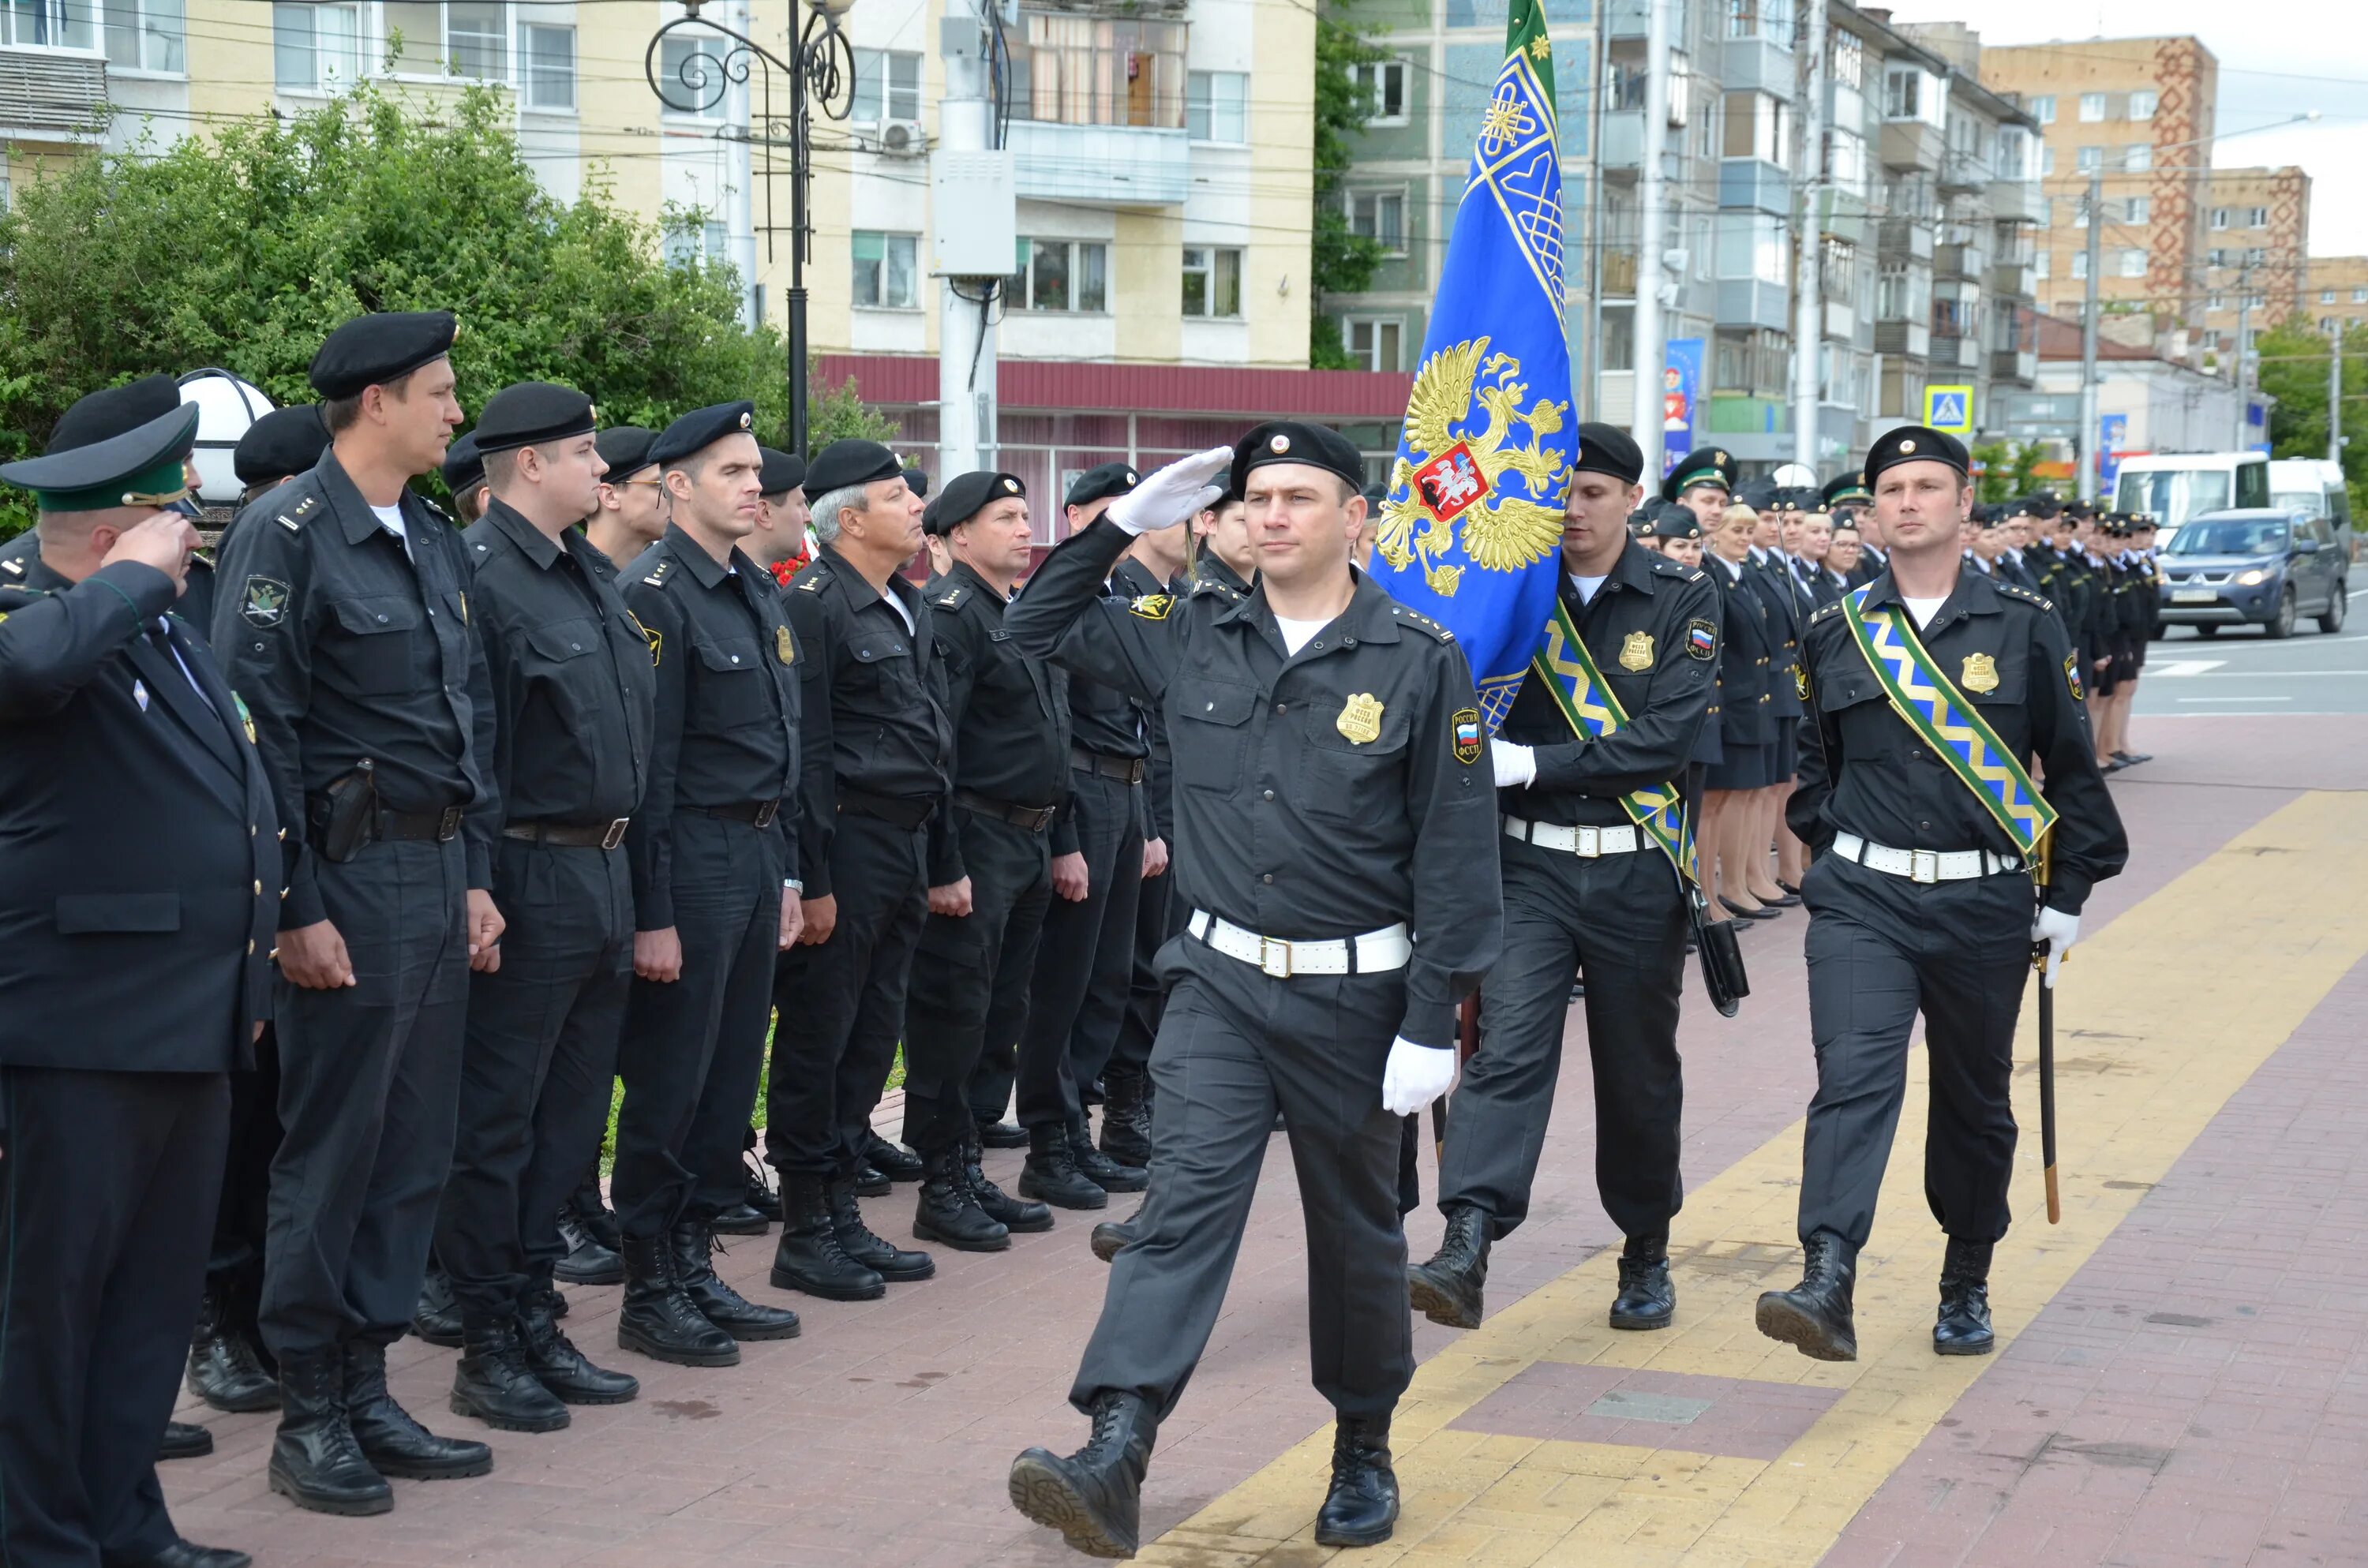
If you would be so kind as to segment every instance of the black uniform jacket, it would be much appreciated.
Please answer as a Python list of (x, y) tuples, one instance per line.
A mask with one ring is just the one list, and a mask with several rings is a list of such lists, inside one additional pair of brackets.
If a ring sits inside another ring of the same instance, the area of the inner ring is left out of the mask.
[(508, 821), (589, 826), (632, 815), (643, 794), (653, 743), (655, 683), (652, 645), (614, 584), (615, 569), (572, 527), (555, 541), (497, 498), (463, 535), (474, 565), (474, 623), (485, 647), (497, 719), (493, 770)]
[(1599, 739), (1579, 739), (1536, 670), (1528, 675), (1499, 733), (1506, 740), (1535, 748), (1536, 778), (1528, 787), (1503, 792), (1506, 810), (1530, 820), (1565, 825), (1618, 826), (1631, 822), (1617, 798), (1640, 788), (1681, 781), (1716, 689), (1720, 602), (1705, 573), (1662, 557), (1631, 541), (1588, 604), (1583, 604), (1565, 575), (1559, 584), (1562, 601), (1628, 721), (1624, 727)]
[(804, 727), (801, 790), (803, 820), (799, 861), (806, 897), (832, 895), (830, 856), (841, 789), (852, 789), (878, 797), (937, 807), (952, 786), (953, 732), (944, 706), (941, 666), (935, 654), (933, 613), (919, 590), (899, 574), (887, 585), (910, 618), (910, 623), (826, 543), (781, 595), (802, 648)]
[(1775, 670), (1773, 661), (1777, 639), (1771, 631), (1765, 599), (1751, 586), (1749, 563), (1740, 563), (1739, 575), (1733, 563), (1706, 555), (1702, 571), (1718, 592), (1723, 609), (1717, 697), (1723, 742), (1739, 746), (1770, 744), (1775, 734), (1771, 699)]
[[(1952, 594), (1918, 635), (1936, 665), (2026, 768), (2035, 756), (2044, 771), (2044, 795), (2061, 815), (2053, 835), (2053, 879), (2045, 903), (2077, 915), (2093, 883), (2120, 873), (2127, 858), (2127, 837), (2095, 760), (2085, 705), (2075, 694), (2073, 654), (2047, 599), (1965, 569)], [(2018, 846), (1971, 791), (1894, 709), (1845, 621), (1846, 602), (1821, 610), (1812, 619), (1805, 647), (1813, 722), (1803, 724), (1799, 783), (1787, 802), (1787, 820), (1794, 834), (1820, 853), (1845, 830), (1889, 847), (1949, 851), (1980, 848), (2014, 856)], [(1887, 573), (1868, 589), (1869, 607), (1888, 607), (1913, 625)], [(1988, 691), (1975, 691), (1962, 676), (1970, 663), (1981, 667)]]
[[(953, 786), (1007, 805), (1027, 808), (1060, 807), (1067, 801), (1070, 772), (1067, 672), (1044, 661), (1022, 659), (1004, 625), (1006, 599), (966, 564), (957, 562), (947, 573), (929, 580), (921, 596), (931, 608), (936, 649), (942, 664), (946, 705), (954, 732)], [(932, 825), (930, 884), (948, 886), (966, 874), (951, 812), (940, 812)], [(1073, 825), (1066, 839), (1053, 842), (1053, 854), (1076, 850)]]
[(796, 789), (800, 763), (802, 692), (798, 667), (809, 650), (786, 620), (771, 576), (736, 548), (723, 564), (676, 525), (621, 572), (624, 603), (640, 625), (655, 669), (655, 722), (644, 790), (627, 835), (638, 931), (674, 926), (675, 812), (683, 808), (727, 808), (778, 801), (771, 829), (784, 843), (786, 866), (794, 867), (802, 829)]
[(253, 1024), (268, 1016), (273, 935), (279, 922), (280, 854), (271, 786), (232, 691), (202, 642), (176, 616), (154, 631), (176, 599), (171, 578), (142, 563), (120, 562), (74, 585), (35, 559), (0, 592), (0, 1065), (211, 1074), (247, 1064)]
[(1771, 552), (1763, 560), (1748, 560), (1742, 563), (1744, 581), (1759, 591), (1765, 612), (1770, 647), (1769, 710), (1778, 724), (1790, 724), (1804, 710), (1798, 696), (1795, 675), (1800, 661), (1799, 638), (1810, 610), (1786, 561)]
[(1261, 586), (1236, 603), (1213, 588), (1131, 601), (1102, 597), (1101, 585), (1130, 536), (1105, 519), (1074, 535), (1048, 557), (1006, 619), (1023, 656), (1054, 658), (1074, 671), (1092, 669), (1137, 697), (1162, 704), (1175, 748), (1177, 836), (1173, 863), (1184, 903), (1273, 938), (1338, 938), (1406, 922), (1415, 935), (1399, 1035), (1418, 1044), (1441, 1048), (1454, 1041), (1454, 1006), (1493, 963), (1503, 939), (1495, 799), (1471, 674), (1461, 649), (1445, 629), (1396, 603), (1360, 573), (1349, 608), (1295, 655), (1288, 655)]
[[(1170, 739), (1155, 706), (1136, 702), (1139, 722), (1147, 750), (1142, 801), (1146, 818), (1143, 830), (1145, 838), (1156, 836), (1172, 843), (1174, 829), (1173, 801), (1173, 761)], [(1134, 599), (1163, 593), (1178, 597), (1188, 595), (1192, 585), (1188, 574), (1170, 582), (1161, 582), (1151, 569), (1134, 558), (1122, 559), (1112, 573), (1111, 585), (1123, 597)]]
[(410, 814), (463, 807), (469, 887), (490, 886), (490, 846), (501, 821), (501, 804), (491, 777), (495, 716), (483, 645), (468, 624), (469, 552), (442, 514), (406, 490), (398, 503), (407, 537), (400, 541), (380, 523), (331, 450), (311, 471), (257, 499), (230, 533), (215, 613), (214, 647), (229, 680), (249, 703), (286, 837), (282, 930), (326, 919), (307, 837), (306, 799), (370, 759), (381, 808)]

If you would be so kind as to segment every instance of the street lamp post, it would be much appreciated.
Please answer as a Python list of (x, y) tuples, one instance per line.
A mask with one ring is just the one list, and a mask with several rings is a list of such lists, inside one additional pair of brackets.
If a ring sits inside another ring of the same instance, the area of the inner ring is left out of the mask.
[[(855, 76), (852, 49), (839, 23), (854, 0), (807, 0), (805, 21), (799, 25), (800, 0), (789, 0), (795, 58), (785, 61), (746, 36), (700, 13), (705, 0), (681, 0), (685, 14), (664, 24), (651, 38), (645, 54), (645, 78), (664, 106), (681, 114), (704, 114), (723, 102), (733, 86), (756, 77), (761, 95), (757, 119), (769, 160), (771, 150), (787, 142), (791, 160), (791, 278), (786, 304), (789, 446), (803, 456), (808, 442), (808, 369), (807, 299), (803, 269), (811, 254), (812, 111), (818, 107), (828, 118), (844, 120), (851, 111)], [(659, 69), (665, 40), (685, 28), (699, 29), (700, 41), (670, 74)], [(776, 74), (786, 79), (790, 105), (786, 120), (775, 119), (770, 97)], [(772, 233), (770, 177), (767, 183), (768, 234)], [(723, 46), (719, 53), (706, 46), (709, 34)]]

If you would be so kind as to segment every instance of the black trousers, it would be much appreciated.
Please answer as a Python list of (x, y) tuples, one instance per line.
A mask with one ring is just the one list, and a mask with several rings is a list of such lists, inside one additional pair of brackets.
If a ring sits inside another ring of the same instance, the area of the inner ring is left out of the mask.
[(453, 1166), (440, 1210), (435, 1250), (468, 1322), (508, 1323), (528, 1290), (547, 1286), (564, 1250), (557, 1233), (557, 1211), (599, 1149), (632, 978), (633, 907), (629, 868), (622, 849), (541, 845), (505, 839), (497, 845), (493, 893), (507, 920), (498, 971), (472, 975), (462, 1067), (462, 1090)]
[(1862, 1247), (1870, 1236), (1878, 1193), (1905, 1097), (1907, 1051), (1917, 1015), (1923, 1015), (1930, 1070), (1925, 1185), (1929, 1206), (1948, 1236), (1969, 1242), (1995, 1242), (2009, 1228), (2008, 1188), (2017, 1132), (2009, 1095), (2014, 1032), (2031, 965), (2032, 883), (2020, 874), (1922, 885), (1827, 855), (1815, 859), (1802, 884), (1810, 919), (1805, 946), (1818, 1085), (1806, 1122), (1799, 1221), (1802, 1238), (1825, 1230)]
[[(674, 903), (683, 966), (677, 981), (632, 980), (618, 1071), (624, 1082), (610, 1193), (625, 1235), (657, 1236), (689, 1215), (712, 1216), (743, 1199), (746, 1185), (741, 1158), (763, 1062), (773, 967), (779, 949), (783, 857), (779, 835), (770, 830), (689, 812), (676, 815)], [(595, 1142), (576, 1152), (561, 1180), (572, 1187)]]
[(782, 1173), (812, 1176), (855, 1176), (872, 1112), (880, 1101), (905, 1020), (907, 987), (916, 949), (927, 915), (926, 827), (903, 828), (878, 818), (842, 812), (832, 845), (831, 874), (838, 917), (831, 938), (816, 946), (800, 946), (780, 957), (773, 991), (778, 1015), (768, 1086), (766, 1158)]
[(224, 1168), (207, 1265), (206, 1290), (216, 1296), (234, 1325), (252, 1335), (262, 1286), (264, 1255), (268, 1234), (270, 1169), (281, 1136), (277, 1106), (279, 1080), (276, 1028), (267, 1023), (254, 1048), (255, 1067), (229, 1074), (230, 1104)]
[(154, 1455), (187, 1361), (226, 1145), (230, 1095), (225, 1074), (146, 1074), (0, 1067), (0, 1561), (15, 1568), (94, 1568), (103, 1561), (150, 1559), (178, 1540), (157, 1482)]
[(1026, 1019), (1029, 987), (1051, 892), (1047, 835), (955, 807), (964, 864), (972, 884), (973, 913), (959, 918), (929, 914), (919, 937), (905, 1011), (905, 1142), (923, 1153), (961, 1146), (973, 1130), (967, 1090), (986, 1041), (1015, 1042)]
[(1159, 968), (1158, 955), (1172, 930), (1181, 929), (1183, 917), (1175, 906), (1176, 879), (1171, 869), (1157, 876), (1139, 879), (1137, 905), (1133, 939), (1133, 954), (1126, 1002), (1116, 1041), (1104, 1065), (1105, 1072), (1145, 1072), (1168, 990)]
[(1132, 1241), (1112, 1265), (1102, 1312), (1074, 1382), (1070, 1400), (1082, 1411), (1101, 1391), (1134, 1392), (1164, 1414), (1173, 1409), (1204, 1349), (1228, 1286), (1278, 1106), (1283, 1110), (1305, 1221), (1311, 1375), (1315, 1389), (1344, 1415), (1375, 1415), (1392, 1410), (1412, 1377), (1411, 1335), (1398, 1188), (1399, 1121), (1380, 1105), (1382, 1074), (1405, 1000), (1402, 973), (1277, 980), (1179, 936), (1163, 951), (1172, 984), (1150, 1065), (1156, 1098), (1150, 1187)]
[(454, 841), (373, 843), (350, 863), (323, 863), (317, 875), (329, 916), (347, 944), (357, 985), (310, 991), (279, 980), (274, 997), (279, 1053), (281, 1142), (272, 1165), (261, 1326), (274, 1356), (324, 1352), (355, 1336), (390, 1344), (404, 1332), (416, 1306), (453, 1146), (467, 995), (466, 869), (462, 845)]
[(1595, 1087), (1597, 1185), (1607, 1213), (1629, 1236), (1664, 1233), (1683, 1201), (1679, 1157), (1683, 1080), (1676, 1044), (1687, 920), (1679, 880), (1667, 858), (1649, 846), (1634, 853), (1588, 859), (1504, 837), (1500, 841), (1505, 902), (1504, 951), (1483, 983), (1479, 1046), (1451, 1100), (1439, 1202), (1476, 1207), (1490, 1216), (1493, 1236), (1506, 1236), (1525, 1219), (1557, 1081), (1572, 979), (1584, 969), (1586, 1033)]

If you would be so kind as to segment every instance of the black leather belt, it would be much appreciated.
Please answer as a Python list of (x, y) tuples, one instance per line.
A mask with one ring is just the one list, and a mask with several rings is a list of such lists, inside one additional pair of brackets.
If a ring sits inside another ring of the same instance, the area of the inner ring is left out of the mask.
[(1130, 784), (1142, 782), (1146, 767), (1145, 759), (1106, 756), (1080, 746), (1072, 746), (1072, 768)]
[(682, 810), (716, 818), (744, 823), (761, 829), (769, 827), (775, 820), (779, 806), (778, 798), (762, 801), (715, 806), (684, 805)]
[(543, 822), (517, 823), (506, 825), (502, 832), (505, 838), (541, 845), (600, 848), (612, 851), (622, 844), (631, 818), (620, 817), (606, 823), (581, 824)]
[(401, 812), (382, 809), (377, 812), (373, 837), (380, 841), (400, 840), (446, 842), (456, 836), (461, 825), (462, 808), (452, 805), (438, 812)]
[(971, 790), (956, 790), (951, 798), (955, 805), (976, 814), (987, 816), (1033, 833), (1042, 833), (1050, 825), (1057, 813), (1057, 806), (1028, 807), (997, 801)]
[(928, 820), (935, 809), (935, 800), (889, 797), (842, 785), (837, 790), (837, 803), (839, 812), (864, 816), (886, 822), (901, 829), (909, 830), (917, 828)]

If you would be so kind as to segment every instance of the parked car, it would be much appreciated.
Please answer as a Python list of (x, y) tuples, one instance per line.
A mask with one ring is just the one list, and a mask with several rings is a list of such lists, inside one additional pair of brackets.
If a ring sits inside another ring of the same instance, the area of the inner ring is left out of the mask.
[(2273, 460), (2269, 466), (2271, 490), (2270, 506), (2279, 509), (2298, 508), (2330, 524), (2338, 552), (2349, 559), (2354, 552), (2353, 531), (2347, 489), (2340, 463), (2324, 460)]
[(2191, 625), (2208, 637), (2226, 625), (2260, 625), (2271, 639), (2290, 636), (2299, 617), (2314, 616), (2321, 631), (2331, 633), (2342, 627), (2347, 606), (2348, 565), (2327, 521), (2296, 509), (2263, 508), (2209, 511), (2187, 520), (2169, 536), (2162, 550), (2161, 620), (2166, 625)]

